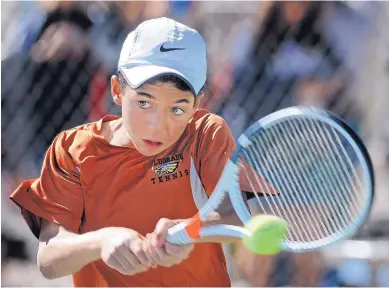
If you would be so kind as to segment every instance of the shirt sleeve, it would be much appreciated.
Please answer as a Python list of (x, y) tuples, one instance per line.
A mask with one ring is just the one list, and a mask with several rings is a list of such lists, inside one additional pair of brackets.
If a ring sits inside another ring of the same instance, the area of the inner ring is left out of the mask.
[(40, 177), (36, 179), (32, 179), (25, 181), (11, 194), (10, 198), (21, 208), (21, 212), (24, 218), (34, 235), (38, 238), (40, 230), (40, 223), (42, 218), (60, 225), (75, 233), (79, 232), (84, 207), (83, 194), (81, 185), (79, 171), (68, 151), (74, 139), (74, 135), (67, 136), (65, 131), (56, 137), (46, 154), (42, 168)]
[(227, 161), (231, 155), (235, 146), (235, 142), (227, 123), (221, 118), (213, 114), (206, 122), (199, 138), (196, 161), (198, 164), (200, 177), (206, 193), (208, 197), (211, 195), (220, 177), (224, 167)]

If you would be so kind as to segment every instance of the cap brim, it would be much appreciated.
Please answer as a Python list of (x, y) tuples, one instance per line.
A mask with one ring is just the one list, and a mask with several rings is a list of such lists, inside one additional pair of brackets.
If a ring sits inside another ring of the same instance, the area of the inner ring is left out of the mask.
[(122, 72), (122, 73), (126, 79), (131, 88), (135, 89), (139, 87), (149, 80), (158, 76), (167, 75), (174, 75), (178, 77), (184, 81), (190, 88), (195, 96), (197, 95), (193, 87), (184, 75), (178, 71), (167, 67), (151, 65), (143, 65), (141, 66), (132, 67), (130, 68), (122, 67), (118, 70)]

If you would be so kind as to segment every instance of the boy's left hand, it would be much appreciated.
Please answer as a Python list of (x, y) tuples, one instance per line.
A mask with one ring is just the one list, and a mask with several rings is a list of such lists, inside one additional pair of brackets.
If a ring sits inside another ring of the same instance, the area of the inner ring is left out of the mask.
[(174, 265), (178, 264), (187, 258), (192, 250), (193, 250), (194, 244), (182, 245), (173, 245), (169, 243), (165, 240), (167, 230), (171, 227), (181, 222), (164, 218), (159, 220), (153, 233), (151, 233), (146, 235), (146, 239), (144, 241), (144, 250), (147, 256), (153, 259), (154, 264), (165, 267), (170, 267)]

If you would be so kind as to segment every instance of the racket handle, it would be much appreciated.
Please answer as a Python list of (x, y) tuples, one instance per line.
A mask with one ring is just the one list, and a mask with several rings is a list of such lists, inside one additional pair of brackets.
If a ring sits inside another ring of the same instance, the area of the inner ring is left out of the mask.
[(193, 243), (193, 241), (188, 235), (184, 227), (185, 227), (186, 223), (182, 222), (167, 230), (166, 238), (166, 241), (170, 243), (170, 244), (179, 245), (189, 244)]
[[(231, 225), (226, 225), (222, 224), (208, 227), (203, 227), (200, 232), (200, 237), (198, 240), (205, 242), (209, 242), (220, 243), (229, 242), (237, 239), (241, 239), (246, 236), (251, 236), (251, 233), (247, 229), (243, 227), (239, 227)], [(166, 241), (171, 244), (180, 245), (195, 243), (197, 239), (191, 239), (184, 228), (186, 223), (182, 222), (171, 228), (167, 230)]]

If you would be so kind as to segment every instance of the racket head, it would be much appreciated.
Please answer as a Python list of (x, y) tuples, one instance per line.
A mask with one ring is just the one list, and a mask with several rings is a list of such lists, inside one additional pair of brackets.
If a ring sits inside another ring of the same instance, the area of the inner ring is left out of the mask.
[[(329, 112), (321, 109), (303, 106), (295, 106), (275, 112), (261, 119), (252, 125), (238, 138), (236, 149), (230, 160), (239, 167), (239, 186), (234, 186), (232, 181), (228, 192), (233, 206), (243, 223), (247, 224), (252, 215), (243, 204), (241, 191), (249, 191), (262, 192), (260, 196), (256, 192), (254, 202), (267, 202), (269, 207), (261, 207), (257, 213), (277, 215), (288, 222), (288, 237), (283, 243), (283, 250), (294, 252), (304, 252), (322, 248), (354, 235), (367, 219), (371, 208), (374, 196), (374, 173), (370, 157), (366, 147), (361, 139), (343, 120)], [(301, 223), (308, 216), (312, 216), (311, 223)], [(288, 150), (289, 143), (291, 153), (287, 155), (279, 151)], [(350, 204), (352, 212), (347, 212), (347, 200)], [(294, 163), (292, 152), (299, 154)], [(246, 190), (250, 177), (252, 182), (249, 186), (250, 190)], [(299, 162), (307, 166), (299, 169)], [(356, 181), (361, 181), (360, 187), (356, 187)], [(299, 137), (304, 138), (305, 143), (299, 141)], [(315, 166), (307, 160), (319, 163)], [(277, 149), (276, 155), (269, 155)], [(309, 235), (316, 229), (316, 235)], [(339, 142), (330, 144), (334, 139)], [(280, 143), (271, 143), (276, 139)], [(289, 171), (282, 166), (290, 167)], [(297, 224), (289, 219), (294, 219)], [(312, 188), (313, 192), (308, 191)]]

